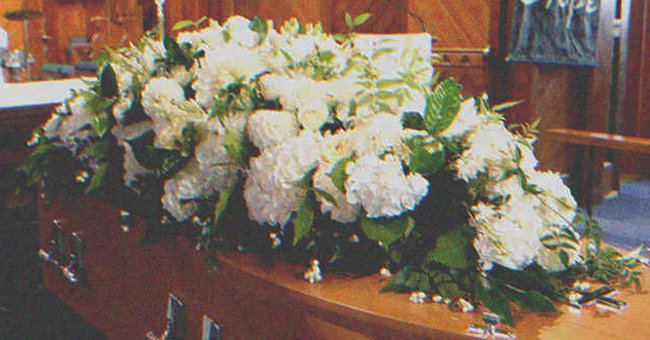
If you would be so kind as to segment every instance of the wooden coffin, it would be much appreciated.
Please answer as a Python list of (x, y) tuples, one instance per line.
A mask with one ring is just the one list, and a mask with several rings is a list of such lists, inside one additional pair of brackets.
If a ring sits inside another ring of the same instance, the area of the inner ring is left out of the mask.
[[(186, 339), (201, 339), (203, 317), (207, 316), (220, 325), (224, 339), (352, 339), (459, 338), (468, 337), (466, 330), (470, 323), (482, 323), (481, 312), (465, 313), (449, 310), (445, 305), (429, 303), (417, 305), (409, 302), (408, 295), (378, 292), (385, 282), (377, 276), (354, 278), (337, 275), (325, 275), (325, 281), (312, 286), (302, 279), (303, 267), (284, 263), (262, 264), (259, 257), (242, 254), (223, 254), (215, 270), (209, 271), (204, 263), (203, 254), (196, 251), (190, 241), (181, 237), (172, 242), (143, 244), (145, 226), (135, 221), (127, 234), (120, 228), (119, 215), (114, 208), (87, 199), (72, 209), (56, 203), (50, 207), (40, 206), (40, 236), (42, 248), (47, 248), (50, 240), (51, 220), (62, 219), (67, 243), (72, 232), (78, 232), (85, 244), (84, 257), (87, 281), (74, 285), (65, 279), (58, 268), (46, 261), (43, 265), (45, 285), (110, 339), (143, 339), (150, 330), (160, 336), (166, 325), (167, 300), (171, 292), (185, 305), (184, 332)], [(593, 308), (574, 313), (562, 306), (563, 313), (548, 315), (519, 312), (515, 314), (516, 329), (511, 329), (519, 339), (564, 339), (569, 338), (602, 339), (650, 339), (650, 328), (644, 323), (650, 313), (650, 296), (645, 289), (642, 293), (623, 290), (619, 297), (629, 303), (630, 308), (617, 313), (603, 312)], [(642, 283), (646, 288), (650, 282), (650, 271), (645, 267)]]

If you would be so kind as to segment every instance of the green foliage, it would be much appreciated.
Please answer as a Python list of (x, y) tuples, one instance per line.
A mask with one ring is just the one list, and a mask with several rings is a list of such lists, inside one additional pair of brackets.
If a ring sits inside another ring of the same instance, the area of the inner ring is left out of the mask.
[(100, 86), (99, 95), (105, 98), (113, 98), (119, 96), (119, 90), (115, 71), (109, 63), (106, 63), (103, 68), (100, 75)]
[(400, 239), (407, 239), (415, 227), (415, 222), (411, 216), (403, 216), (386, 220), (370, 219), (362, 215), (361, 220), (361, 228), (367, 237), (372, 240), (381, 242), (387, 249), (391, 244)]
[(292, 221), (294, 225), (294, 234), (293, 245), (296, 246), (302, 239), (308, 235), (312, 228), (314, 224), (314, 209), (312, 201), (310, 197), (307, 197), (303, 202)]
[(514, 322), (512, 313), (512, 309), (509, 302), (499, 289), (495, 287), (484, 287), (479, 283), (476, 288), (477, 297), (485, 307), (500, 317), (500, 321), (507, 325), (514, 326)]
[(425, 130), (424, 119), (419, 113), (415, 112), (405, 112), (402, 117), (401, 122), (402, 122), (402, 126), (406, 129), (406, 128), (418, 130)]
[(448, 267), (459, 269), (467, 269), (475, 263), (475, 258), (469, 255), (472, 248), (472, 242), (474, 235), (473, 229), (466, 226), (459, 226), (452, 229), (448, 232), (438, 237), (436, 241), (435, 248), (428, 253), (427, 258), (430, 261), (435, 261)]
[(435, 173), (443, 169), (446, 165), (447, 160), (445, 152), (442, 150), (436, 151), (432, 153), (422, 146), (415, 148), (412, 153), (409, 163), (409, 170), (417, 172), (421, 174), (428, 174)]
[(424, 122), (426, 130), (433, 136), (437, 135), (452, 124), (459, 110), (462, 99), (459, 86), (454, 79), (449, 78), (441, 82), (435, 87), (433, 92), (426, 97), (426, 102)]
[(182, 48), (172, 36), (165, 35), (163, 39), (163, 44), (165, 48), (165, 57), (162, 61), (167, 69), (171, 69), (173, 66), (180, 65), (184, 66), (188, 69), (191, 68), (194, 62), (194, 53), (191, 49), (191, 46), (185, 45)]
[(230, 131), (228, 130), (224, 135), (224, 146), (229, 156), (233, 161), (234, 163), (239, 165), (243, 167), (247, 166), (250, 155), (249, 149), (246, 137), (236, 132)]
[(259, 38), (258, 39), (258, 44), (265, 40), (268, 34), (268, 30), (269, 30), (268, 24), (266, 20), (258, 16), (254, 18), (253, 18), (250, 23), (250, 29), (255, 32), (258, 33)]
[(174, 31), (178, 31), (191, 28), (198, 30), (201, 25), (206, 21), (209, 19), (205, 16), (196, 21), (188, 20), (183, 20), (178, 22), (173, 26), (172, 30)]
[(343, 193), (345, 193), (345, 183), (347, 179), (346, 167), (351, 160), (350, 158), (343, 158), (337, 162), (329, 173), (327, 174), (331, 179), (336, 188), (340, 190)]
[(497, 105), (492, 107), (491, 110), (495, 112), (499, 112), (504, 111), (510, 108), (514, 107), (523, 103), (525, 101), (510, 101), (512, 102), (508, 102)]
[(526, 291), (510, 290), (504, 295), (509, 299), (524, 310), (532, 312), (540, 312), (544, 313), (555, 312), (560, 312), (552, 301), (552, 300), (547, 297), (539, 292), (535, 291)]

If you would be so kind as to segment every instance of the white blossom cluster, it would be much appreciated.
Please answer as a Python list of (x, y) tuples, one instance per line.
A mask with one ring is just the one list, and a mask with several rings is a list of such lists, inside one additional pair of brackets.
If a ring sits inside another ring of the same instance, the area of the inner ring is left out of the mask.
[[(154, 148), (188, 153), (190, 159), (164, 183), (163, 208), (179, 223), (195, 217), (200, 199), (214, 196), (241, 180), (249, 219), (276, 229), (286, 227), (309, 198), (315, 197), (315, 207), (323, 215), (341, 223), (353, 223), (361, 218), (394, 218), (415, 210), (431, 190), (446, 190), (409, 167), (412, 151), (408, 145), (415, 138), (432, 140), (426, 131), (403, 127), (403, 113), (416, 113), (424, 117), (433, 79), (430, 35), (387, 36), (356, 36), (339, 44), (318, 25), (303, 25), (292, 19), (276, 30), (271, 21), (262, 22), (234, 16), (222, 24), (210, 20), (203, 29), (178, 34), (177, 43), (194, 55), (193, 65), (161, 65), (168, 54), (162, 41), (145, 37), (140, 44), (111, 54), (108, 61), (116, 73), (118, 92), (110, 111), (115, 122), (110, 132), (124, 152), (124, 183), (132, 187), (138, 178), (152, 173), (140, 163), (131, 142), (153, 132)], [(446, 166), (456, 172), (457, 179), (468, 183), (483, 182), (478, 200), (469, 209), (470, 223), (478, 232), (473, 244), (486, 271), (495, 263), (518, 270), (534, 262), (551, 271), (563, 269), (559, 253), (548, 236), (570, 232), (577, 204), (557, 173), (537, 171), (537, 161), (525, 137), (511, 133), (497, 114), (480, 109), (472, 99), (463, 101), (453, 121), (438, 136), (461, 144), (460, 153)], [(59, 109), (43, 127), (45, 137), (71, 147), (80, 139), (89, 138), (96, 113), (88, 108), (97, 102), (87, 93), (77, 96)], [(193, 131), (193, 151), (180, 150), (189, 128)], [(135, 123), (128, 119), (139, 103), (144, 115)], [(565, 249), (571, 262), (580, 261), (578, 249)], [(431, 147), (442, 148), (442, 142), (435, 142)]]
[[(540, 171), (536, 169), (538, 163), (524, 136), (517, 135), (508, 130), (502, 121), (483, 113), (479, 113), (473, 100), (463, 102), (457, 118), (445, 132), (447, 137), (460, 138), (464, 140), (465, 150), (454, 164), (459, 179), (471, 182), (482, 176), (486, 179), (486, 184), (481, 195), (485, 198), (471, 208), (472, 215), (471, 224), (477, 228), (478, 235), (474, 241), (474, 245), (484, 269), (489, 270), (494, 263), (516, 270), (536, 262), (549, 271), (558, 271), (566, 268), (560, 258), (560, 248), (552, 248), (560, 243), (544, 244), (541, 239), (550, 234), (558, 235), (563, 231), (577, 237), (571, 225), (576, 214), (577, 205), (568, 188), (557, 173)], [(572, 244), (573, 248), (564, 248), (570, 264), (580, 262), (578, 242), (564, 238), (565, 243)], [(523, 185), (528, 185), (528, 191)]]

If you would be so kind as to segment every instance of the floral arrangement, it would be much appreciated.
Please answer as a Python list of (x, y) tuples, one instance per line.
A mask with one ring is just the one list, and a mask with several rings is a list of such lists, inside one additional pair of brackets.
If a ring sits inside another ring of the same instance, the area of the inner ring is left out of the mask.
[[(322, 272), (341, 271), (363, 274), (379, 273), (390, 278), (384, 290), (412, 293), (411, 301), (446, 300), (468, 312), (479, 302), (512, 325), (512, 304), (529, 311), (556, 312), (554, 301), (568, 302), (573, 282), (590, 278), (613, 284), (638, 283), (636, 257), (601, 247), (599, 226), (577, 212), (576, 202), (558, 173), (538, 171), (533, 149), (536, 124), (508, 127), (501, 112), (512, 104), (491, 107), (486, 98), (465, 98), (454, 79), (437, 81), (431, 62), (429, 35), (399, 36), (326, 35), (319, 25), (306, 25), (290, 19), (277, 30), (271, 21), (233, 17), (221, 25), (215, 21), (183, 22), (178, 37), (147, 35), (136, 45), (117, 51), (107, 50), (98, 76), (86, 90), (75, 92), (34, 135), (30, 142), (35, 149), (24, 168), (32, 183), (42, 183), (47, 199), (74, 199), (87, 193), (148, 219), (150, 238), (183, 234), (196, 239), (197, 247), (215, 255), (224, 248), (255, 252), (309, 265), (304, 278), (313, 283), (322, 280)], [(345, 18), (352, 31), (368, 17)]]

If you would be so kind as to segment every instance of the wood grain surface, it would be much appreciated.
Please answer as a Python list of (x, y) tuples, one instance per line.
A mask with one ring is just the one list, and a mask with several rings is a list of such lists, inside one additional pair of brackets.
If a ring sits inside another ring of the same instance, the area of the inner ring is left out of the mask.
[[(463, 338), (469, 323), (481, 323), (481, 312), (457, 313), (440, 304), (410, 304), (406, 294), (377, 292), (387, 282), (374, 275), (360, 278), (338, 275), (325, 275), (325, 281), (312, 286), (301, 278), (304, 268), (299, 265), (268, 261), (252, 255), (228, 253), (221, 256), (216, 269), (208, 270), (204, 264), (204, 254), (196, 252), (189, 240), (180, 238), (173, 242), (146, 245), (142, 243), (144, 226), (138, 221), (127, 234), (118, 227), (118, 214), (113, 208), (84, 199), (72, 209), (60, 203), (40, 207), (41, 244), (47, 244), (51, 218), (64, 219), (68, 232), (79, 231), (85, 241), (88, 284), (73, 287), (49, 264), (43, 264), (45, 285), (111, 339), (139, 339), (150, 329), (160, 334), (164, 328), (167, 293), (174, 293), (186, 306), (186, 335), (189, 340), (199, 338), (201, 319), (205, 314), (220, 324), (226, 339), (330, 339)], [(569, 311), (566, 306), (560, 306), (562, 313), (545, 315), (517, 312), (515, 318), (517, 326), (514, 330), (519, 339), (648, 339), (650, 331), (643, 322), (650, 311), (648, 289), (650, 271), (645, 267), (641, 282), (645, 288), (642, 292), (622, 291), (619, 297), (630, 304), (630, 308), (616, 314), (587, 309), (578, 314)]]

